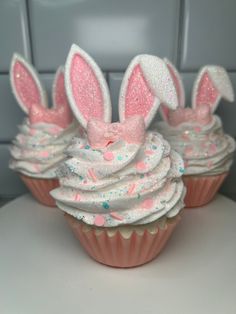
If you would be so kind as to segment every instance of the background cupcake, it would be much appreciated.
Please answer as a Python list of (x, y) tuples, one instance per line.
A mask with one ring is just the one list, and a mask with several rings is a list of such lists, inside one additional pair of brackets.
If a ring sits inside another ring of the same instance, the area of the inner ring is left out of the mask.
[(49, 109), (47, 99), (46, 93), (34, 68), (18, 54), (14, 54), (11, 64), (10, 77), (12, 89), (17, 101), (21, 108), (28, 116), (19, 127), (19, 133), (14, 140), (10, 150), (12, 158), (10, 161), (10, 168), (18, 172), (21, 178), (37, 200), (46, 205), (55, 207), (55, 203), (49, 193), (50, 190), (58, 186), (58, 180), (56, 177), (56, 170), (58, 165), (65, 157), (64, 150), (68, 145), (74, 135), (78, 132), (77, 123), (73, 122), (73, 116), (68, 104), (64, 86), (64, 76), (63, 67), (59, 68), (56, 74), (53, 86), (53, 92), (52, 96), (53, 102), (53, 107)]
[[(161, 102), (165, 102), (173, 110), (177, 104), (177, 97), (173, 82), (165, 63), (157, 57), (146, 55), (140, 55), (133, 59), (126, 72), (122, 83), (119, 102), (119, 112), (120, 122), (111, 123), (111, 107), (108, 87), (101, 71), (91, 57), (78, 47), (73, 45), (67, 59), (65, 77), (68, 99), (76, 117), (87, 131), (87, 139), (75, 138), (67, 151), (69, 157), (60, 168), (60, 187), (50, 192), (56, 200), (58, 207), (66, 213), (66, 217), (72, 229), (89, 255), (100, 263), (117, 267), (131, 267), (143, 264), (151, 260), (159, 254), (180, 219), (179, 213), (183, 207), (183, 199), (185, 190), (181, 177), (183, 170), (183, 162), (178, 153), (174, 152), (159, 133), (146, 131)], [(157, 78), (156, 73), (160, 74)]]
[(185, 167), (184, 180), (187, 190), (185, 201), (187, 207), (196, 207), (206, 204), (212, 200), (226, 177), (233, 161), (233, 153), (235, 149), (235, 142), (233, 138), (223, 132), (221, 119), (213, 113), (222, 97), (231, 102), (234, 98), (233, 89), (229, 78), (224, 68), (217, 66), (206, 66), (201, 69), (194, 84), (192, 96), (192, 108), (185, 108), (185, 96), (182, 81), (177, 71), (167, 59), (166, 63), (174, 80), (179, 102), (178, 109), (174, 111), (170, 111), (166, 106), (162, 106), (161, 111), (164, 121), (156, 124), (154, 129), (158, 129), (169, 142), (174, 149), (181, 154), (185, 162)]

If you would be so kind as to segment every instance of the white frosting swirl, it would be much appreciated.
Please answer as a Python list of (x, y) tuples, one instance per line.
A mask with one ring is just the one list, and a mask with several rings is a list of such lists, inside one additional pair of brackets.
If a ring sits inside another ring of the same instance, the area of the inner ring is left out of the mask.
[(54, 124), (43, 123), (37, 124), (30, 124), (27, 117), (19, 127), (20, 133), (16, 136), (10, 149), (10, 151), (12, 158), (9, 165), (10, 168), (32, 177), (45, 178), (55, 178), (58, 165), (66, 157), (64, 153), (65, 148), (68, 146), (72, 139), (79, 131), (77, 123), (72, 123), (68, 128), (64, 129)]
[(183, 123), (175, 127), (169, 125), (165, 122), (157, 122), (154, 127), (168, 140), (170, 144), (183, 158), (185, 162), (185, 175), (213, 175), (223, 173), (228, 171), (233, 161), (233, 153), (235, 149), (235, 140), (228, 135), (224, 134), (221, 121), (219, 117), (213, 114), (212, 120), (209, 124), (202, 126), (197, 123)]
[(163, 216), (172, 217), (176, 215), (183, 207), (183, 198), (185, 193), (185, 189), (181, 179), (181, 176), (184, 170), (182, 158), (175, 151), (171, 150), (169, 144), (165, 141), (161, 135), (156, 132), (147, 132), (144, 144), (130, 144), (121, 140), (109, 145), (103, 149), (92, 149), (87, 143), (86, 139), (74, 138), (71, 145), (67, 151), (70, 158), (64, 162), (59, 171), (60, 182), (61, 186), (50, 193), (56, 200), (59, 208), (80, 220), (90, 225), (102, 225), (108, 227), (131, 224), (144, 224), (154, 221)]

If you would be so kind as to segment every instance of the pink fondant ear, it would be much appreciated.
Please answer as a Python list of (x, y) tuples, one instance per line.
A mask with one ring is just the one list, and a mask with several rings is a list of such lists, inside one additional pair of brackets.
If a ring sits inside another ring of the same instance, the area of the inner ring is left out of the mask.
[(14, 54), (12, 58), (10, 70), (10, 80), (13, 92), (20, 106), (24, 112), (28, 113), (33, 104), (43, 105), (41, 106), (47, 107), (47, 99), (46, 94), (41, 84), (38, 76), (35, 70), (23, 57), (18, 54)]
[(157, 111), (161, 103), (165, 103), (169, 108), (174, 109), (176, 108), (178, 103), (177, 96), (173, 80), (167, 67), (164, 61), (157, 57), (149, 55), (139, 55), (132, 60), (125, 74), (121, 87), (119, 102), (119, 114), (121, 122), (132, 116), (137, 115), (143, 116), (146, 128), (149, 126)]
[(69, 125), (73, 120), (73, 115), (71, 110), (69, 104), (65, 89), (65, 85), (64, 68), (63, 66), (60, 66), (57, 71), (55, 75), (54, 81), (53, 83), (52, 92), (53, 108), (58, 111), (62, 112), (62, 117), (64, 124), (65, 125)]
[(224, 68), (219, 66), (206, 66), (200, 70), (196, 80), (194, 84), (192, 98), (192, 107), (195, 108), (202, 105), (209, 105), (211, 109), (211, 113), (215, 111), (219, 102), (221, 98), (223, 98), (231, 102), (234, 100), (234, 94), (232, 85), (228, 75)]
[(110, 97), (106, 81), (100, 69), (93, 59), (84, 51), (76, 45), (73, 44), (68, 55), (65, 67), (65, 82), (67, 97), (68, 97), (71, 108), (79, 122), (86, 128), (88, 120), (93, 119), (98, 119), (107, 122), (111, 122), (111, 108)]
[[(185, 93), (183, 83), (179, 73), (173, 64), (166, 58), (164, 58), (164, 60), (172, 77), (176, 90), (177, 95), (178, 99), (178, 107), (184, 107), (185, 105)], [(166, 104), (161, 104), (160, 111), (162, 116), (165, 121), (168, 121), (169, 113), (169, 108), (164, 105)]]
[(63, 104), (67, 106), (69, 106), (69, 105), (65, 89), (64, 74), (64, 68), (65, 67), (61, 66), (57, 69), (54, 80), (52, 90), (52, 96), (53, 106), (54, 108), (59, 106)]

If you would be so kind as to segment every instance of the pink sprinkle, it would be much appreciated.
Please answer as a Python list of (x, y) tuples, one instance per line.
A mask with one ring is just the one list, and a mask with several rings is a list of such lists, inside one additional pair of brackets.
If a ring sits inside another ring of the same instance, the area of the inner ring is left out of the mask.
[(35, 164), (34, 167), (37, 172), (40, 172), (40, 168), (38, 164)]
[(95, 174), (93, 169), (91, 168), (89, 169), (88, 170), (88, 174), (95, 183), (97, 180), (97, 178)]
[(150, 209), (152, 208), (154, 203), (153, 199), (147, 199), (143, 201), (141, 205), (143, 207), (141, 208)]
[(216, 143), (215, 145), (214, 143), (209, 145), (211, 146), (209, 147), (210, 151), (210, 152), (215, 153), (217, 149)]
[(213, 166), (213, 162), (212, 161), (208, 161), (207, 166), (209, 168), (211, 168)]
[(94, 222), (95, 225), (98, 226), (103, 226), (105, 224), (105, 220), (103, 216), (101, 215), (96, 215)]
[(136, 169), (139, 170), (145, 170), (146, 168), (146, 164), (142, 161), (137, 163), (136, 164)]
[(50, 128), (50, 130), (49, 130), (51, 134), (56, 135), (59, 133), (60, 133), (61, 129), (55, 126), (55, 127)]
[(30, 135), (33, 135), (31, 136), (35, 135), (36, 130), (34, 129), (30, 129)]
[(186, 155), (188, 155), (192, 153), (193, 149), (193, 147), (189, 145), (185, 148), (184, 153)]
[(112, 152), (108, 151), (103, 154), (103, 158), (108, 161), (110, 161), (114, 159), (114, 154)]
[(123, 219), (122, 215), (121, 217), (117, 212), (111, 212), (110, 215), (115, 219), (122, 221)]
[(128, 195), (134, 194), (133, 193), (135, 189), (136, 185), (136, 183), (135, 185), (134, 183), (130, 185), (128, 191)]
[(184, 167), (187, 168), (188, 166), (188, 161), (184, 161)]
[(145, 153), (145, 155), (153, 155), (155, 153), (151, 150), (146, 150)]
[(201, 130), (201, 127), (197, 126), (198, 127), (194, 127), (194, 131), (197, 133), (201, 132), (202, 128)]
[(76, 201), (80, 201), (81, 197), (79, 193), (78, 192), (75, 196), (74, 200)]
[(182, 135), (182, 139), (188, 141), (190, 139), (188, 134), (184, 133)]
[(40, 154), (41, 157), (45, 158), (49, 157), (49, 152), (47, 151), (42, 151)]
[(44, 144), (46, 141), (44, 137), (42, 140), (41, 138), (40, 142), (39, 140), (40, 144)]

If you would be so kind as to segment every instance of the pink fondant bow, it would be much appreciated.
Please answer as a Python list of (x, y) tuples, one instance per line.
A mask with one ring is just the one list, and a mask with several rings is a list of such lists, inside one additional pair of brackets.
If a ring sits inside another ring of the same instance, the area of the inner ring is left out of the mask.
[(211, 122), (212, 116), (210, 105), (206, 104), (198, 107), (194, 109), (188, 108), (181, 108), (181, 107), (174, 111), (170, 111), (168, 119), (170, 125), (175, 126), (185, 122), (196, 122), (202, 125), (206, 125)]
[(33, 104), (30, 109), (29, 114), (29, 120), (31, 124), (34, 124), (42, 122), (47, 123), (55, 124), (63, 128), (64, 129), (72, 122), (73, 118), (72, 114), (69, 108), (66, 106), (61, 105), (54, 109), (49, 109), (37, 104)]
[(92, 148), (102, 148), (106, 146), (111, 143), (113, 143), (119, 140), (123, 140), (129, 143), (134, 143), (136, 144), (144, 142), (145, 129), (145, 125), (143, 117), (139, 116), (134, 116), (129, 118), (122, 123), (106, 123), (102, 121), (93, 119), (88, 121), (87, 128), (88, 141)]

